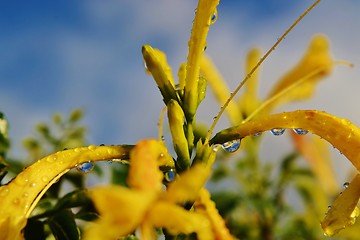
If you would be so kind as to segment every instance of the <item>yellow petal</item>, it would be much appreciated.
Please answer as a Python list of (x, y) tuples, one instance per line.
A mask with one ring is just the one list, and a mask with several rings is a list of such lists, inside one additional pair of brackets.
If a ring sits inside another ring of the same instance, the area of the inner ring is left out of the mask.
[[(10, 218), (16, 218), (16, 216), (8, 216), (6, 217), (1, 217), (0, 220), (0, 239), (3, 240), (19, 240), (24, 239), (22, 235), (21, 230), (22, 229), (25, 227), (26, 223), (26, 219), (22, 219), (22, 222), (16, 221)], [(16, 223), (16, 224), (13, 223), (17, 222)]]
[(325, 141), (322, 141), (319, 137), (313, 136), (307, 136), (307, 137), (299, 135), (293, 132), (292, 135), (294, 142), (295, 147), (309, 164), (312, 170), (315, 174), (322, 187), (327, 194), (332, 197), (337, 190), (337, 186), (336, 179), (333, 168), (332, 169), (331, 158), (329, 148)]
[(352, 124), (349, 120), (337, 117), (327, 113), (315, 110), (297, 110), (297, 111), (271, 115), (250, 121), (221, 131), (212, 138), (210, 142), (211, 144), (218, 143), (222, 143), (252, 135), (261, 132), (267, 131), (276, 128), (300, 128), (305, 129), (321, 137), (329, 142), (348, 158), (357, 169), (360, 170), (360, 156), (358, 153), (358, 146), (360, 146), (360, 130), (356, 125)]
[[(259, 69), (257, 69), (251, 76), (247, 82), (245, 86), (245, 89), (244, 94), (241, 95), (239, 99), (239, 107), (242, 113), (244, 118), (245, 118), (251, 114), (260, 104), (260, 100), (258, 97), (258, 93), (259, 73)], [(259, 48), (255, 48), (250, 50), (247, 56), (245, 70), (246, 73), (249, 73), (258, 62), (259, 61), (261, 56), (261, 52)]]
[(195, 202), (194, 207), (195, 207), (195, 211), (204, 214), (210, 220), (215, 237), (215, 239), (220, 240), (229, 240), (233, 239), (229, 231), (225, 225), (225, 223), (221, 216), (216, 208), (215, 203), (211, 200), (210, 195), (210, 194), (205, 188), (201, 189), (199, 199)]
[(211, 16), (215, 13), (217, 5), (219, 4), (219, 0), (199, 0), (194, 21), (191, 35), (189, 43), (189, 51), (187, 59), (186, 72), (185, 94), (185, 101), (184, 108), (186, 115), (191, 122), (196, 112), (198, 101), (198, 89), (197, 91), (200, 63), (206, 42), (206, 38), (208, 33), (211, 22)]
[[(230, 92), (223, 78), (212, 61), (207, 55), (203, 55), (201, 60), (200, 71), (208, 81), (209, 85), (215, 96), (221, 106), (227, 101), (230, 96)], [(232, 124), (238, 124), (242, 119), (239, 107), (232, 101), (231, 101), (225, 110)]]
[(270, 92), (269, 96), (266, 98), (269, 99), (273, 97), (285, 89), (289, 87), (299, 81), (303, 78), (310, 73), (319, 69), (321, 70), (319, 73), (309, 78), (304, 81), (298, 86), (288, 91), (280, 97), (267, 106), (268, 111), (284, 103), (295, 101), (304, 100), (310, 98), (313, 94), (315, 90), (316, 85), (319, 81), (330, 73), (333, 67), (331, 55), (329, 49), (329, 42), (326, 37), (321, 35), (316, 35), (311, 41), (307, 51), (303, 57), (297, 65), (280, 79), (279, 81)]
[(179, 88), (179, 89), (183, 90), (185, 86), (186, 74), (186, 63), (182, 63), (179, 68), (178, 72)]
[(210, 173), (210, 168), (203, 164), (196, 164), (188, 170), (179, 175), (177, 179), (169, 185), (167, 191), (164, 196), (165, 200), (170, 202), (183, 203), (186, 201), (195, 201), (199, 193), (200, 189), (204, 186), (207, 179)]
[(167, 104), (168, 112), (168, 116), (170, 129), (174, 147), (175, 152), (177, 153), (178, 159), (177, 163), (181, 169), (186, 170), (190, 165), (190, 157), (189, 148), (186, 136), (185, 137), (184, 126), (185, 116), (183, 111), (177, 101), (172, 100)]
[(139, 190), (152, 191), (159, 192), (162, 188), (162, 183), (163, 175), (159, 168), (162, 161), (170, 162), (172, 159), (163, 143), (161, 141), (153, 139), (143, 140), (138, 143), (130, 153), (130, 162), (131, 162), (127, 180), (128, 185), (132, 188)]
[(360, 212), (356, 205), (358, 203), (360, 196), (360, 176), (358, 173), (356, 176), (346, 189), (337, 197), (334, 203), (326, 214), (325, 218), (321, 223), (322, 228), (327, 236), (333, 236), (341, 230), (348, 226), (353, 225)]
[(157, 202), (152, 208), (147, 217), (146, 221), (150, 224), (155, 227), (162, 227), (168, 230), (172, 234), (176, 235), (181, 233), (185, 234), (189, 234), (195, 232), (197, 235), (197, 239), (202, 240), (209, 240), (214, 239), (212, 234), (210, 222), (206, 217), (201, 214), (195, 212), (191, 212), (184, 209), (179, 206), (166, 202)]
[(142, 52), (147, 69), (150, 71), (160, 90), (166, 104), (170, 99), (176, 99), (175, 89), (174, 82), (171, 69), (166, 60), (166, 56), (163, 52), (148, 45), (144, 45), (142, 48)]
[[(89, 196), (93, 201), (97, 210), (100, 214), (98, 225), (93, 225), (94, 230), (88, 229), (92, 234), (99, 233), (114, 239), (117, 237), (129, 234), (136, 230), (136, 229), (144, 219), (146, 212), (151, 206), (156, 196), (156, 195), (146, 192), (132, 190), (119, 186), (106, 186), (102, 187), (97, 187), (89, 190)], [(97, 239), (103, 239), (99, 235)], [(90, 232), (86, 235), (90, 236)]]
[(129, 152), (132, 146), (101, 146), (97, 147), (92, 145), (88, 147), (76, 148), (55, 153), (41, 159), (25, 169), (19, 174), (8, 184), (0, 187), (0, 195), (1, 199), (0, 210), (0, 222), (4, 221), (3, 219), (9, 218), (10, 224), (8, 225), (17, 226), (19, 231), (25, 225), (20, 224), (28, 217), (37, 203), (49, 187), (72, 168), (82, 163), (92, 161), (98, 161), (112, 159), (129, 159)]

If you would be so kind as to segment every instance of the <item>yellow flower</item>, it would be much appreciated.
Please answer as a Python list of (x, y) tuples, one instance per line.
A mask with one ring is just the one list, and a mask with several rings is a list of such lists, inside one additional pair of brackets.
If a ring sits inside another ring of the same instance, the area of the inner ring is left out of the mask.
[(162, 157), (163, 152), (162, 143), (156, 140), (144, 140), (139, 142), (131, 152), (130, 162), (131, 162), (127, 181), (129, 188), (118, 186), (107, 186), (99, 187), (89, 190), (90, 197), (92, 198), (100, 214), (100, 219), (85, 231), (85, 239), (116, 239), (121, 236), (125, 236), (134, 232), (138, 229), (141, 231), (141, 239), (155, 239), (155, 233), (154, 228), (164, 227), (169, 233), (176, 235), (182, 233), (187, 234), (195, 232), (199, 239), (213, 239), (213, 233), (211, 229), (211, 223), (206, 215), (192, 211), (186, 210), (178, 204), (182, 204), (195, 201), (209, 174), (210, 168), (203, 164), (199, 164), (195, 165), (189, 170), (180, 175), (176, 180), (169, 185), (167, 191), (164, 192), (162, 188), (162, 173), (159, 169), (159, 163), (158, 159)]
[[(129, 160), (129, 151), (134, 147), (129, 145), (119, 146), (92, 146), (71, 149), (58, 152), (45, 157), (39, 160), (25, 169), (19, 174), (9, 183), (0, 187), (0, 240), (9, 240), (22, 239), (21, 231), (26, 225), (27, 219), (38, 202), (49, 187), (53, 184), (63, 175), (73, 168), (84, 163), (113, 159), (117, 161)], [(165, 154), (162, 160), (162, 164), (173, 167), (173, 163), (172, 158)]]
[[(276, 128), (288, 128), (292, 129), (297, 128), (305, 129), (321, 137), (335, 147), (349, 159), (358, 171), (360, 170), (360, 157), (358, 153), (358, 146), (360, 146), (360, 129), (348, 120), (337, 117), (324, 112), (313, 110), (298, 110), (293, 112), (287, 112), (266, 116), (253, 120), (244, 123), (221, 131), (214, 136), (210, 143), (214, 144), (227, 142), (235, 139), (239, 139)], [(360, 191), (360, 177), (357, 176), (345, 191), (337, 199), (334, 204), (335, 207), (330, 209), (322, 224), (325, 233), (330, 236), (335, 234), (340, 230), (354, 223), (356, 218), (359, 214), (355, 204), (359, 201)]]

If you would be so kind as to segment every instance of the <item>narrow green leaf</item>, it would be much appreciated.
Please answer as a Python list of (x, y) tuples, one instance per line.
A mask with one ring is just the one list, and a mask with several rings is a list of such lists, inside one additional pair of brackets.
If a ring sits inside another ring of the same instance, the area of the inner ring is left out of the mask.
[(52, 217), (47, 220), (47, 222), (56, 240), (76, 240), (80, 239), (80, 233), (75, 221), (73, 213), (69, 210), (64, 210), (57, 213)]

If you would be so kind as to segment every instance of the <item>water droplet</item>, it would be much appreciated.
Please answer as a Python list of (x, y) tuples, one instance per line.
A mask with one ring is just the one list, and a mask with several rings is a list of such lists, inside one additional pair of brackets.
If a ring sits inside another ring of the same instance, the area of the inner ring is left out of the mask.
[(94, 145), (89, 145), (88, 148), (91, 152), (92, 151), (96, 149), (96, 146)]
[(76, 165), (76, 169), (80, 172), (85, 174), (91, 172), (94, 167), (94, 166), (93, 162), (89, 161), (87, 162), (86, 162)]
[(308, 130), (299, 128), (294, 128), (293, 130), (296, 134), (303, 135), (304, 135), (308, 133)]
[(275, 128), (271, 130), (270, 130), (273, 135), (278, 136), (282, 135), (285, 131), (285, 129), (283, 128)]
[(218, 12), (216, 8), (210, 19), (210, 24), (213, 24), (217, 21), (218, 17)]
[(174, 169), (172, 169), (164, 173), (164, 178), (166, 182), (170, 182), (174, 181), (175, 177), (176, 177), (176, 173)]
[(256, 137), (261, 135), (263, 133), (260, 132), (258, 133), (256, 133), (252, 136), (255, 136)]
[(46, 161), (51, 162), (53, 162), (57, 160), (57, 157), (52, 155), (53, 156), (48, 156), (46, 159)]
[(203, 48), (204, 53), (205, 52), (207, 48), (207, 45), (206, 42)]
[(20, 201), (17, 197), (16, 199), (13, 200), (14, 205), (19, 205)]
[(2, 186), (1, 190), (0, 191), (0, 196), (2, 197), (8, 194), (9, 192), (9, 187), (7, 186)]
[(239, 149), (241, 141), (240, 139), (235, 139), (237, 140), (233, 140), (222, 144), (222, 148), (226, 151), (231, 153), (237, 151)]
[(346, 189), (348, 188), (350, 183), (349, 182), (345, 182), (343, 185), (343, 188)]
[(149, 70), (145, 60), (143, 61), (144, 67), (146, 74), (150, 74), (149, 75), (151, 74), (150, 70)]
[(23, 197), (25, 198), (29, 197), (29, 195), (26, 191), (24, 194), (23, 192)]
[(216, 152), (220, 149), (221, 145), (219, 144), (216, 144), (212, 145), (212, 149), (215, 153)]
[(35, 187), (36, 186), (36, 182), (34, 182), (29, 185), (31, 187)]

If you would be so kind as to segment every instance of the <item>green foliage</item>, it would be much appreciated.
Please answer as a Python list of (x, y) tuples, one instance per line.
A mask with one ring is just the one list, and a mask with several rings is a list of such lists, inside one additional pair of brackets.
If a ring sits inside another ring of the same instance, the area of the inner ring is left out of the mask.
[[(227, 154), (222, 157), (218, 158), (211, 181), (215, 186), (212, 196), (220, 213), (224, 218), (227, 225), (232, 234), (240, 239), (254, 240), (259, 239), (321, 239), (323, 234), (319, 225), (309, 220), (309, 216), (314, 219), (318, 217), (313, 209), (317, 206), (307, 207), (306, 206), (314, 205), (315, 200), (313, 194), (314, 186), (318, 185), (317, 180), (313, 175), (310, 169), (299, 165), (298, 161), (299, 157), (297, 153), (293, 152), (284, 157), (281, 161), (278, 168), (271, 164), (264, 163), (259, 159), (258, 152), (259, 137), (255, 137), (244, 142), (243, 154), (236, 160), (229, 160)], [(295, 188), (296, 194), (292, 193), (293, 196), (301, 196), (297, 203), (290, 203), (288, 190)], [(305, 208), (303, 212), (300, 211), (301, 208)], [(305, 182), (310, 184), (301, 184)]]

